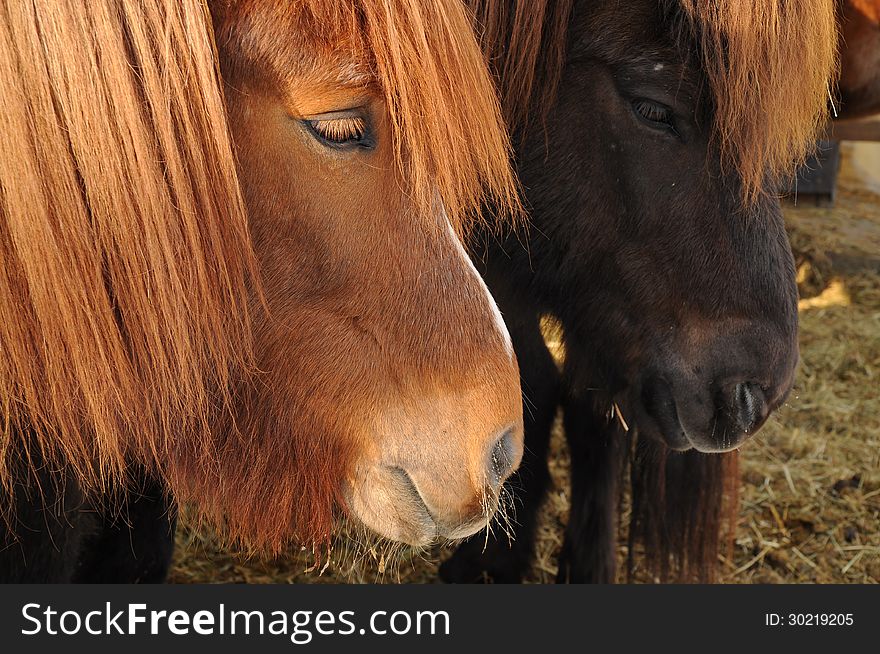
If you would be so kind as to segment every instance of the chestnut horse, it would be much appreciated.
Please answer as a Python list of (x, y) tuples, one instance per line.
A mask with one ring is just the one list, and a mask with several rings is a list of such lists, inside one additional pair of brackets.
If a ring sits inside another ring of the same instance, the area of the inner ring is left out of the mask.
[(514, 217), (519, 206), (498, 99), (460, 0), (89, 0), (0, 1), (0, 313), (0, 479), (5, 497), (0, 570), (7, 579), (61, 581), (72, 577), (96, 528), (93, 507), (113, 515), (111, 488), (146, 473), (152, 495), (171, 492), (248, 545), (276, 553), (287, 541), (319, 546), (327, 542), (339, 516), (349, 517), (385, 537), (414, 545), (470, 535), (488, 523), (501, 485), (518, 463), (522, 449), (521, 401), (516, 360), (498, 309), (459, 241), (488, 201), (501, 207), (501, 217)]
[[(550, 431), (560, 403), (571, 456), (571, 510), (557, 580), (614, 582), (621, 476), (631, 487), (630, 551), (644, 549), (649, 573), (656, 578), (710, 579), (715, 568), (725, 503), (736, 495), (735, 449), (758, 430), (791, 390), (797, 361), (797, 293), (791, 256), (774, 182), (792, 172), (825, 118), (835, 60), (834, 0), (765, 1), (653, 0), (608, 3), (592, 1), (472, 0), (485, 49), (495, 68), (516, 152), (516, 162), (535, 226), (524, 249), (514, 238), (499, 244), (483, 238), (472, 245), (476, 257), (485, 260), (485, 277), (506, 318), (520, 363), (526, 409), (526, 455), (513, 483), (521, 488), (515, 541), (475, 539), (463, 545), (440, 570), (447, 581), (519, 581), (529, 565), (540, 504), (549, 482), (547, 460)], [(565, 351), (561, 374), (543, 341), (540, 322), (547, 315), (560, 324)]]
[(840, 10), (840, 60), (841, 70), (839, 83), (840, 101), (839, 118), (855, 118), (880, 113), (880, 0), (842, 0)]

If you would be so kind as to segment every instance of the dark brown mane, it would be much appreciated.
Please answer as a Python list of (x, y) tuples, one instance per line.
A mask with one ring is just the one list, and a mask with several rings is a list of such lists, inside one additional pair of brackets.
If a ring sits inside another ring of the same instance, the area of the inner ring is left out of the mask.
[(719, 554), (730, 555), (718, 548), (730, 549), (735, 533), (739, 491), (738, 452), (734, 451), (719, 455), (708, 455), (697, 452), (678, 453), (651, 439), (637, 438), (628, 455), (631, 511), (628, 536), (627, 578), (653, 581), (686, 583), (690, 582), (709, 583), (715, 581)]

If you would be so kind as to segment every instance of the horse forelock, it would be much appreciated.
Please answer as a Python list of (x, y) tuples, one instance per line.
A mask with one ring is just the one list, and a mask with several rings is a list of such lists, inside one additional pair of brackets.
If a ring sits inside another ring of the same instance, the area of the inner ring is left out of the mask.
[(542, 118), (552, 104), (565, 61), (566, 43), (574, 0), (469, 0), (470, 5), (484, 54), (495, 72), (501, 95), (504, 114), (511, 131), (528, 127), (533, 120)]
[(435, 210), (438, 193), (452, 223), (461, 234), (471, 224), (488, 216), (479, 209), (491, 203), (501, 220), (521, 217), (518, 187), (510, 166), (510, 148), (495, 87), (487, 70), (468, 15), (460, 0), (295, 0), (269, 5), (246, 0), (232, 1), (228, 17), (245, 20), (252, 11), (284, 18), (281, 29), (291, 28), (293, 45), (278, 42), (271, 48), (304, 48), (302, 38), (324, 56), (317, 64), (326, 65), (326, 58), (337, 57), (339, 64), (333, 69), (341, 74), (354, 73), (365, 85), (374, 84), (381, 89), (390, 116), (398, 162), (417, 206), (428, 214)]
[(774, 181), (792, 174), (797, 164), (803, 161), (828, 117), (836, 73), (837, 26), (835, 2), (831, 0), (744, 2), (713, 2), (709, 0), (670, 0), (680, 7), (686, 19), (681, 24), (697, 53), (711, 89), (714, 114), (714, 137), (722, 152), (722, 159), (736, 169), (741, 178), (746, 201), (754, 200), (766, 190), (768, 179)]
[(517, 186), (510, 164), (511, 151), (495, 87), (487, 70), (468, 15), (460, 0), (359, 0), (377, 75), (383, 88), (395, 131), (399, 159), (413, 186), (417, 202), (425, 211), (435, 211), (438, 191), (450, 221), (462, 233), (470, 223), (485, 219), (488, 214), (480, 210), (490, 203), (499, 218), (518, 218), (521, 211)]
[[(686, 57), (695, 59), (707, 78), (714, 114), (713, 135), (722, 153), (722, 159), (741, 176), (744, 198), (752, 202), (768, 188), (767, 182), (788, 175), (807, 154), (828, 114), (836, 70), (836, 21), (834, 0), (748, 2), (697, 0), (666, 0), (661, 4), (669, 35), (680, 44)], [(506, 116), (511, 129), (523, 128), (540, 119), (551, 108), (566, 56), (567, 34), (576, 1), (471, 0), (484, 51), (497, 72)], [(594, 43), (610, 37), (606, 32), (591, 36)], [(619, 19), (614, 29), (627, 30), (627, 24)]]

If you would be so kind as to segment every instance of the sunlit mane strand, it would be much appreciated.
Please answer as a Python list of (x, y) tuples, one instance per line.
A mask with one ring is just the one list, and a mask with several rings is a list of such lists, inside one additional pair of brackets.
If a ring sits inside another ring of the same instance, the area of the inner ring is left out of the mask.
[(50, 466), (66, 466), (88, 487), (111, 482), (130, 456), (159, 466), (168, 442), (185, 434), (193, 443), (208, 443), (208, 415), (227, 403), (230, 381), (250, 360), (247, 287), (254, 283), (254, 266), (226, 123), (210, 22), (204, 3), (197, 0), (156, 0), (142, 4), (115, 0), (2, 0), (0, 10), (0, 232), (0, 480), (7, 486), (10, 452), (37, 448)]

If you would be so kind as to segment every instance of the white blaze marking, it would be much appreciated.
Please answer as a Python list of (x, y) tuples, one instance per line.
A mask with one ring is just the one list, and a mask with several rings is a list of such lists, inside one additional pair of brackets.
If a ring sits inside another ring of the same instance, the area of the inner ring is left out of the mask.
[(663, 63), (656, 63), (653, 68), (654, 71), (658, 71), (663, 70), (664, 66), (665, 67)]
[(510, 359), (513, 360), (514, 354), (511, 337), (498, 307), (486, 284), (471, 260), (449, 221), (443, 208), (443, 216), (446, 221), (449, 235), (455, 246), (457, 251), (468, 267), (478, 284), (483, 290), (486, 296), (488, 303), (496, 324), (496, 328), (502, 337), (506, 351)]

